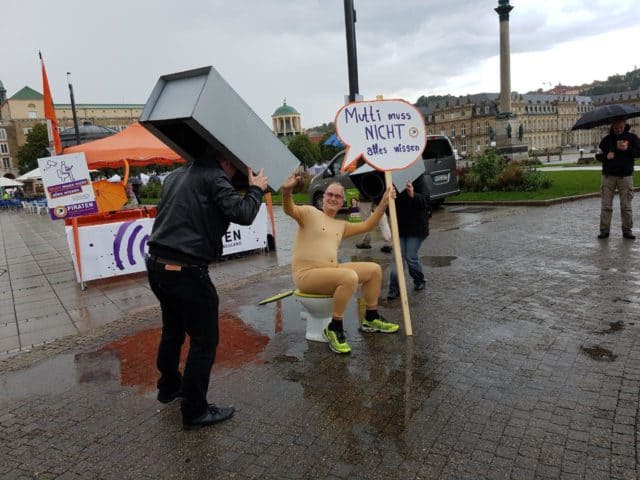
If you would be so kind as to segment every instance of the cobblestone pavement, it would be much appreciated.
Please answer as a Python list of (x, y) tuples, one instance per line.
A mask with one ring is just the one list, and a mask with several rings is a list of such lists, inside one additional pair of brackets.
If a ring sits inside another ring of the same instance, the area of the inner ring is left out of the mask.
[[(297, 305), (291, 297), (258, 308), (256, 301), (290, 287), (284, 241), (272, 266), (227, 280), (224, 265), (218, 267), (222, 304), (222, 337), (209, 394), (211, 401), (236, 404), (237, 414), (230, 422), (193, 432), (182, 431), (178, 404), (162, 405), (155, 401), (153, 360), (160, 315), (156, 306), (125, 313), (111, 323), (0, 359), (0, 479), (203, 479), (293, 479), (297, 478), (358, 479), (638, 479), (638, 417), (640, 377), (639, 310), (640, 244), (621, 239), (618, 211), (610, 239), (597, 241), (598, 198), (544, 208), (449, 206), (433, 214), (432, 233), (421, 250), (429, 288), (409, 294), (414, 336), (358, 333), (353, 304), (347, 312), (346, 327), (353, 354), (336, 356), (323, 344), (305, 341)], [(344, 244), (342, 259), (371, 257), (382, 264), (388, 274), (390, 255), (354, 249), (355, 239)], [(401, 322), (399, 304), (384, 304), (385, 316)]]

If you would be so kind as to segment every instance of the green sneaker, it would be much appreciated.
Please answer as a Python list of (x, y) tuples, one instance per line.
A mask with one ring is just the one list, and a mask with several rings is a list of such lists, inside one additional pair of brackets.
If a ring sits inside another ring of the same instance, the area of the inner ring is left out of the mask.
[(351, 349), (349, 345), (346, 341), (346, 338), (344, 332), (336, 332), (325, 327), (323, 331), (323, 337), (327, 340), (332, 351), (339, 354), (347, 354), (351, 352)]
[(370, 321), (364, 319), (361, 326), (361, 331), (367, 332), (396, 333), (399, 329), (399, 325), (386, 321), (381, 315), (380, 317)]

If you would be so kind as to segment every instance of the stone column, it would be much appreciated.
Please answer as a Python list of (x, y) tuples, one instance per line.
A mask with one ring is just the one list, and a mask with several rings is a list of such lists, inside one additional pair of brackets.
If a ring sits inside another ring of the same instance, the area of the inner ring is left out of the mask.
[(509, 20), (509, 12), (514, 8), (509, 4), (509, 0), (499, 0), (499, 6), (494, 10), (499, 14), (500, 36), (500, 113), (505, 115), (511, 113), (511, 94), (510, 71), (510, 43)]

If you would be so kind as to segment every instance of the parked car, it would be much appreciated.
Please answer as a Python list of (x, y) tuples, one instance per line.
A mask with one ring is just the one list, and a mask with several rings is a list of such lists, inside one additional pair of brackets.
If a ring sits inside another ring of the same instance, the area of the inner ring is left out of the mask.
[[(441, 135), (429, 135), (422, 156), (425, 166), (425, 176), (430, 193), (432, 206), (436, 207), (442, 204), (446, 197), (459, 193), (460, 191), (456, 174), (456, 160), (453, 149), (448, 137)], [(321, 210), (322, 206), (322, 198), (327, 186), (336, 181), (341, 183), (345, 189), (356, 188), (349, 175), (340, 173), (340, 169), (344, 155), (344, 151), (337, 154), (322, 171), (311, 179), (309, 191), (309, 202)]]

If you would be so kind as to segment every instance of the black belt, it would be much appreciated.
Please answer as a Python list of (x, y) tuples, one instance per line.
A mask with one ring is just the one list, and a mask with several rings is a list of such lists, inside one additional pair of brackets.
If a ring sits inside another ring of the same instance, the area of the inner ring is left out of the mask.
[(148, 255), (148, 257), (151, 261), (165, 265), (185, 267), (186, 268), (196, 268), (200, 269), (209, 267), (205, 264), (190, 264), (182, 262), (175, 260), (167, 259), (153, 255)]

